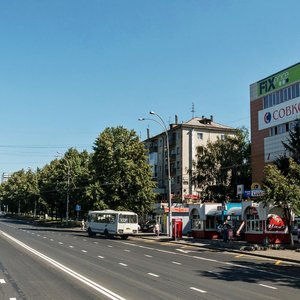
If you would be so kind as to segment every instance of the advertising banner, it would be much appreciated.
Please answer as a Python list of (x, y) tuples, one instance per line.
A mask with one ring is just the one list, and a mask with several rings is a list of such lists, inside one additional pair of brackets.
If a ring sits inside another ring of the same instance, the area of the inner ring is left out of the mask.
[(293, 121), (300, 117), (300, 97), (287, 101), (275, 106), (262, 110), (258, 112), (258, 129), (261, 130), (275, 126), (285, 123)]
[(296, 64), (296, 65), (290, 67), (269, 77), (258, 82), (257, 83), (257, 96), (259, 97), (283, 87), (299, 80), (300, 80), (300, 64)]

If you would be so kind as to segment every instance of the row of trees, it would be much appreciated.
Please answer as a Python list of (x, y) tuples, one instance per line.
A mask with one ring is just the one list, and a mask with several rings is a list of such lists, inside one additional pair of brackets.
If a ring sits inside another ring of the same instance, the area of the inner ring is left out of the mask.
[(65, 217), (67, 208), (67, 199), (69, 199), (69, 205), (70, 217), (74, 217), (76, 204), (80, 205), (83, 213), (93, 209), (103, 209), (107, 208), (123, 210), (131, 210), (141, 214), (148, 212), (152, 207), (155, 197), (153, 192), (154, 184), (150, 167), (147, 161), (147, 155), (143, 144), (133, 130), (129, 131), (123, 127), (105, 128), (94, 142), (93, 154), (86, 151), (80, 152), (73, 148), (69, 149), (62, 157), (58, 157), (42, 168), (35, 171), (29, 170), (21, 170), (13, 173), (9, 180), (0, 186), (0, 202), (2, 209), (8, 206), (10, 212), (21, 213), (46, 213), (59, 218)]

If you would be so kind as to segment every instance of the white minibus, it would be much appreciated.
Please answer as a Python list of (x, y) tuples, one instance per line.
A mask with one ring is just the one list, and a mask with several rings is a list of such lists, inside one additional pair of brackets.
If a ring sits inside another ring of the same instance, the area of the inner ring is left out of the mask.
[(128, 211), (103, 210), (102, 210), (96, 211), (88, 211), (88, 217), (86, 223), (86, 229), (89, 236), (95, 236), (97, 233), (102, 234), (107, 238), (111, 236), (119, 236), (123, 239), (127, 239), (129, 235), (130, 236), (135, 236), (138, 232), (138, 217), (136, 213)]

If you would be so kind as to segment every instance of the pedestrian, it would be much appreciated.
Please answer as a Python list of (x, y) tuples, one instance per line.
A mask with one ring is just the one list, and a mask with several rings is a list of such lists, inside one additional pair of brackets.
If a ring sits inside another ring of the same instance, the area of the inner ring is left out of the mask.
[(81, 230), (84, 231), (85, 229), (85, 222), (84, 217), (81, 222)]
[(159, 232), (160, 230), (159, 225), (160, 224), (156, 223), (154, 229), (155, 233), (157, 237), (159, 236)]
[(233, 230), (234, 229), (230, 228), (228, 230), (228, 239), (230, 243), (233, 241)]
[(226, 222), (223, 227), (223, 241), (226, 242), (228, 241), (228, 226)]

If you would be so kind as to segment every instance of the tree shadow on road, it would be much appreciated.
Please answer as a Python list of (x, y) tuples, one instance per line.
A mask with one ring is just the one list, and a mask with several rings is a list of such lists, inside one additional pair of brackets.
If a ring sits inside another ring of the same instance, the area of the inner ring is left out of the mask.
[(201, 276), (209, 277), (213, 279), (222, 280), (228, 282), (238, 282), (255, 283), (259, 284), (263, 281), (268, 281), (272, 282), (277, 285), (289, 287), (296, 288), (300, 289), (300, 269), (298, 266), (290, 265), (274, 266), (274, 263), (269, 262), (263, 263), (259, 263), (251, 262), (251, 266), (249, 266), (249, 261), (241, 261), (237, 262), (233, 261), (231, 262), (223, 263), (227, 265), (216, 267), (214, 271), (207, 271), (199, 270), (198, 273)]

